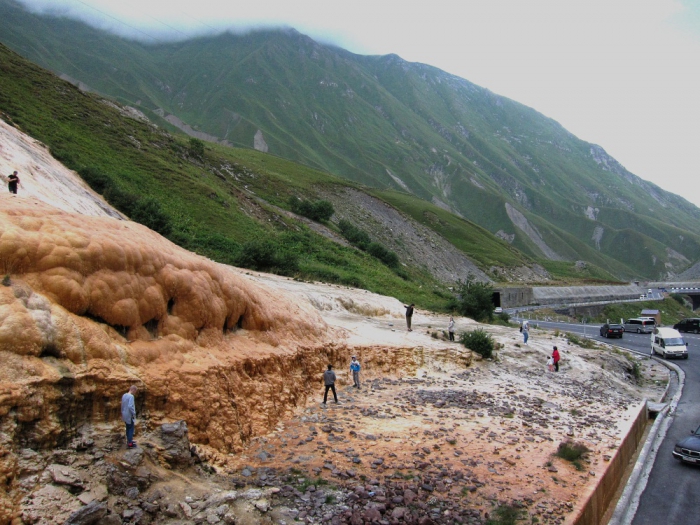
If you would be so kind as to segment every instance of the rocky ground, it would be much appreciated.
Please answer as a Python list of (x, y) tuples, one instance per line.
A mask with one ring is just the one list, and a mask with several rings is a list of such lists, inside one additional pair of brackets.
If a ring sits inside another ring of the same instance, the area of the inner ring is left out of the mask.
[[(644, 397), (661, 398), (668, 374), (656, 361), (631, 358), (604, 345), (588, 350), (568, 344), (565, 338), (536, 328), (527, 347), (515, 328), (486, 326), (501, 347), (493, 360), (475, 359), (469, 367), (455, 360), (427, 358), (459, 344), (442, 340), (444, 318), (423, 312), (416, 313), (413, 332), (406, 332), (396, 300), (373, 296), (367, 292), (248, 274), (251, 280), (274, 280), (279, 288), (302, 289), (328, 322), (344, 332), (348, 343), (356, 345), (362, 362), (362, 343), (404, 347), (410, 342), (419, 357), (417, 369), (380, 375), (365, 369), (360, 390), (353, 387), (343, 364), (337, 364), (339, 403), (321, 404), (322, 386), (317, 397), (277, 426), (276, 431), (250, 441), (241, 455), (225, 455), (208, 447), (188, 444), (184, 425), (160, 427), (142, 420), (137, 428), (138, 449), (126, 450), (120, 424), (90, 426), (66, 450), (42, 451), (23, 450), (19, 456), (24, 523), (118, 524), (127, 523), (289, 524), (294, 523), (475, 523), (501, 523), (506, 513), (517, 513), (529, 523), (571, 523), (603, 472)], [(591, 451), (576, 465), (554, 455), (561, 442), (582, 443)], [(548, 373), (543, 365), (554, 343), (564, 354), (560, 373)], [(476, 327), (472, 320), (458, 319), (458, 332)], [(634, 378), (634, 363), (638, 363), (642, 378)], [(375, 316), (366, 315), (373, 303)]]

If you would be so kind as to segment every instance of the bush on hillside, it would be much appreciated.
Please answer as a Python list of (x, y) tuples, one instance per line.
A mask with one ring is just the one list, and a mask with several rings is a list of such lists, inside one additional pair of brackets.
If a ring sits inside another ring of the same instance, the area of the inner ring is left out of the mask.
[(283, 275), (290, 275), (298, 270), (298, 259), (295, 253), (284, 249), (275, 241), (271, 239), (254, 239), (243, 244), (235, 260), (235, 265), (237, 266), (259, 271), (266, 271)]
[(93, 190), (101, 194), (114, 207), (129, 217), (134, 221), (144, 225), (162, 235), (167, 237), (172, 231), (172, 222), (170, 216), (164, 212), (159, 202), (151, 197), (143, 197), (125, 192), (115, 185), (109, 176), (95, 168), (89, 166), (80, 168), (78, 172)]
[(450, 305), (451, 309), (457, 311), (460, 315), (471, 318), (477, 321), (492, 321), (493, 317), (493, 288), (490, 284), (481, 282), (476, 280), (473, 275), (469, 274), (466, 281), (458, 281), (456, 289), (457, 295)]
[(330, 202), (323, 200), (319, 200), (314, 202), (304, 199), (303, 200), (293, 196), (289, 200), (289, 204), (291, 209), (294, 213), (298, 214), (317, 222), (324, 222), (329, 220), (335, 212), (333, 206)]
[(112, 186), (111, 179), (103, 173), (92, 167), (84, 167), (78, 170), (78, 172), (85, 182), (96, 192), (100, 194), (104, 193), (106, 189)]
[(188, 146), (188, 153), (190, 157), (200, 160), (202, 160), (205, 152), (204, 144), (202, 140), (195, 138), (190, 138)]
[[(353, 245), (359, 249), (366, 252), (379, 260), (387, 266), (393, 269), (399, 269), (399, 259), (397, 254), (389, 250), (383, 245), (376, 242), (372, 242), (368, 234), (345, 219), (341, 219), (338, 224), (339, 229), (342, 235)], [(406, 279), (408, 276), (403, 272), (402, 278)]]
[(170, 234), (172, 230), (172, 223), (170, 218), (162, 209), (159, 203), (154, 199), (150, 197), (145, 197), (137, 200), (134, 205), (132, 210), (131, 219), (144, 225), (162, 235), (166, 236)]
[(492, 357), (493, 351), (495, 347), (494, 341), (490, 334), (480, 328), (471, 331), (462, 333), (459, 338), (460, 343), (467, 348), (477, 353), (483, 357), (488, 358)]
[(361, 250), (366, 251), (371, 242), (371, 240), (368, 234), (345, 219), (341, 219), (338, 224), (341, 233), (347, 241)]
[(391, 268), (396, 268), (399, 264), (399, 259), (397, 255), (380, 244), (375, 242), (373, 242), (368, 245), (367, 249), (367, 253), (378, 259), (387, 266)]

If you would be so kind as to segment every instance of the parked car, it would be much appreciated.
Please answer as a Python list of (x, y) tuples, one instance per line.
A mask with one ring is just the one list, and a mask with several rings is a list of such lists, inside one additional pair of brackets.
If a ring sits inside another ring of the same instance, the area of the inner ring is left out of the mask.
[(688, 346), (679, 332), (672, 328), (663, 327), (655, 330), (651, 337), (651, 355), (660, 354), (664, 359), (668, 357), (674, 357), (688, 359)]
[(691, 430), (691, 435), (682, 439), (676, 443), (672, 452), (674, 458), (692, 464), (700, 463), (700, 426), (695, 431)]
[(600, 336), (608, 338), (612, 337), (616, 337), (623, 338), (624, 328), (622, 325), (613, 323), (605, 323), (600, 328)]
[(500, 314), (503, 313), (503, 308), (501, 307), (497, 307), (494, 309), (494, 313), (496, 314)]
[(633, 318), (634, 319), (629, 319), (624, 322), (624, 328), (625, 332), (648, 333), (654, 332), (655, 325), (655, 321), (649, 319)]
[(641, 300), (642, 300), (646, 299), (646, 295), (645, 294), (641, 294), (639, 298)]
[(681, 332), (691, 332), (695, 334), (700, 333), (700, 318), (686, 318), (673, 325), (673, 328)]

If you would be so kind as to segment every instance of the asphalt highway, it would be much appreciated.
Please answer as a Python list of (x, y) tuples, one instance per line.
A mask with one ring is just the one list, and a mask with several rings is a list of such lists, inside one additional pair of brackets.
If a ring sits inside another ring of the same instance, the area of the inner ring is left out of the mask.
[[(686, 376), (682, 395), (676, 411), (671, 416), (672, 422), (668, 432), (658, 451), (655, 462), (632, 523), (634, 525), (681, 525), (700, 524), (700, 467), (682, 463), (672, 457), (674, 444), (700, 425), (700, 339), (700, 335), (681, 333), (688, 344), (689, 358), (672, 361), (685, 371)], [(600, 336), (599, 331), (600, 325), (585, 325), (538, 321), (531, 319), (529, 325), (579, 334), (596, 340), (608, 342), (648, 356), (650, 352), (650, 334), (625, 333), (622, 339), (607, 339)], [(537, 330), (531, 332), (531, 337), (537, 337)]]

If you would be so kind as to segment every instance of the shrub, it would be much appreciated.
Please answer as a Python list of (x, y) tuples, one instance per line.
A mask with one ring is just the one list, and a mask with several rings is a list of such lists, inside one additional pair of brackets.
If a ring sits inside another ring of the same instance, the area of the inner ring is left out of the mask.
[(170, 217), (163, 211), (159, 203), (154, 199), (150, 197), (145, 197), (137, 200), (132, 210), (131, 219), (144, 225), (162, 235), (166, 236), (172, 231), (172, 225)]
[(269, 271), (285, 275), (289, 275), (298, 270), (298, 260), (296, 254), (283, 249), (276, 241), (269, 239), (255, 239), (245, 243), (241, 248), (235, 260), (236, 265), (242, 267), (260, 271)]
[(110, 187), (112, 186), (112, 181), (108, 176), (92, 167), (83, 167), (77, 171), (85, 182), (97, 193), (102, 194)]
[(397, 255), (380, 244), (375, 242), (371, 242), (367, 248), (367, 253), (368, 253), (379, 260), (387, 266), (391, 268), (399, 267), (399, 260)]
[(188, 152), (189, 156), (200, 160), (204, 157), (205, 149), (203, 141), (196, 138), (190, 138), (188, 148)]
[(476, 329), (476, 330), (465, 332), (460, 335), (459, 342), (467, 348), (477, 353), (483, 357), (488, 358), (492, 357), (494, 346), (493, 337), (481, 328)]
[(573, 463), (574, 462), (584, 458), (586, 454), (590, 451), (584, 444), (574, 442), (567, 440), (559, 444), (557, 451), (555, 454), (556, 456)]
[(314, 221), (319, 222), (327, 221), (333, 216), (334, 212), (333, 206), (330, 202), (323, 200), (312, 202), (308, 200), (303, 200), (293, 196), (289, 200), (289, 204), (292, 211), (297, 214), (304, 216)]
[(365, 251), (371, 242), (369, 235), (364, 231), (358, 228), (348, 221), (343, 219), (339, 221), (338, 226), (342, 235), (354, 246), (364, 251)]
[(642, 379), (642, 369), (639, 361), (633, 358), (628, 358), (630, 362), (630, 367), (628, 370), (632, 377), (638, 382)]
[(452, 309), (457, 311), (462, 315), (478, 321), (492, 321), (493, 317), (493, 288), (490, 284), (477, 281), (470, 273), (465, 281), (458, 281), (457, 286), (457, 296), (450, 305)]

